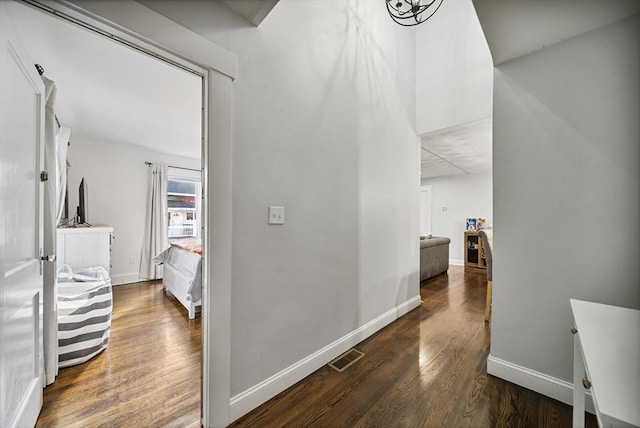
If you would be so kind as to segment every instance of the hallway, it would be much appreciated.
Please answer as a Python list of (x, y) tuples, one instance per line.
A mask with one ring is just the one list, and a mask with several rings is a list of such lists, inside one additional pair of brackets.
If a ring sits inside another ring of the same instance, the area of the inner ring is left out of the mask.
[[(326, 366), (234, 423), (234, 427), (430, 427), (566, 427), (571, 425), (571, 407), (541, 395), (486, 374), (486, 363), (490, 342), (490, 325), (483, 322), (486, 287), (486, 271), (451, 266), (448, 272), (421, 283), (422, 305), (355, 347), (366, 355), (341, 374)], [(595, 417), (587, 415), (587, 427), (596, 427)]]

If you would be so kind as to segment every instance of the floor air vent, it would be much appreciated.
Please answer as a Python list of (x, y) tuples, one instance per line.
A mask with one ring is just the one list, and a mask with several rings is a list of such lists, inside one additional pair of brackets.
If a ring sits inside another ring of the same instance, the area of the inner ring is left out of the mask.
[(353, 364), (365, 355), (361, 352), (352, 348), (329, 363), (328, 365), (332, 368), (339, 372), (343, 372), (347, 368)]

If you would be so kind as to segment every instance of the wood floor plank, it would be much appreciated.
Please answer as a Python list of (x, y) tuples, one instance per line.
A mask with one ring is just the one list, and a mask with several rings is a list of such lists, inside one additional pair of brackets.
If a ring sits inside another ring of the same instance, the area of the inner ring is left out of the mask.
[[(571, 407), (486, 374), (486, 363), (490, 342), (490, 324), (484, 323), (485, 273), (451, 266), (448, 273), (424, 282), (421, 287), (422, 305), (355, 347), (366, 355), (341, 374), (325, 366), (231, 425), (235, 427), (466, 427), (565, 427), (571, 425)], [(164, 296), (158, 282), (114, 287), (114, 311), (110, 344), (106, 351), (85, 364), (61, 370), (56, 382), (45, 389), (45, 402), (37, 427), (196, 427), (200, 426), (201, 332), (200, 317), (189, 321), (186, 311), (175, 299)], [(595, 417), (587, 414), (587, 428), (597, 427)]]
[(109, 345), (106, 350), (91, 360), (81, 365), (61, 369), (56, 381), (44, 390), (44, 404), (36, 427), (200, 427), (201, 343), (201, 321), (199, 316), (194, 320), (189, 320), (186, 309), (174, 298), (165, 296), (159, 281), (122, 285), (113, 287), (113, 304), (112, 326)]
[[(451, 266), (448, 272), (421, 284), (422, 305), (355, 347), (366, 355), (344, 372), (339, 373), (325, 366), (232, 424), (232, 427), (463, 427), (565, 427), (571, 425), (571, 407), (487, 374), (486, 364), (490, 343), (490, 324), (484, 323), (484, 308), (486, 292), (486, 272)], [(587, 427), (596, 428), (595, 417), (587, 414)]]

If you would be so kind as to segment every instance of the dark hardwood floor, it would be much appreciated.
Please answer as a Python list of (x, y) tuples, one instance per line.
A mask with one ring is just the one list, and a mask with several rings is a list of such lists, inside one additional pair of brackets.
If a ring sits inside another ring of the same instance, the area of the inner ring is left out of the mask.
[[(339, 373), (325, 366), (234, 423), (235, 427), (571, 427), (571, 407), (486, 374), (486, 360), (489, 350), (490, 325), (483, 322), (486, 287), (484, 273), (451, 266), (448, 273), (424, 282), (421, 287), (422, 305), (355, 347), (366, 355), (343, 373)], [(61, 370), (56, 382), (45, 389), (44, 405), (37, 427), (199, 427), (200, 411), (201, 316), (189, 321), (185, 309), (174, 299), (165, 296), (158, 282), (125, 285), (114, 287), (114, 309), (110, 344), (106, 351), (87, 363)], [(595, 417), (587, 414), (587, 428), (597, 427)]]
[[(233, 427), (507, 427), (571, 427), (572, 407), (486, 374), (486, 361), (489, 351), (490, 325), (483, 321), (486, 290), (486, 273), (452, 266), (448, 272), (421, 284), (422, 305), (355, 347), (366, 355), (341, 374), (325, 366), (234, 423)], [(587, 415), (587, 427), (597, 427), (595, 417)]]
[(113, 286), (113, 312), (110, 342), (106, 350), (91, 360), (83, 364), (61, 369), (55, 382), (44, 389), (44, 405), (36, 426), (43, 427), (200, 427), (201, 351), (201, 315), (189, 321), (186, 310), (176, 299), (165, 296), (160, 282), (156, 281)]

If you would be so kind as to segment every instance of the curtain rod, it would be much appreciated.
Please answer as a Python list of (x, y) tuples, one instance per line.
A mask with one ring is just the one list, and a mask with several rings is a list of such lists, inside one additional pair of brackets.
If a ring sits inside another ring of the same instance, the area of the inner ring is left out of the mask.
[[(168, 165), (168, 167), (178, 169), (194, 171), (200, 172), (201, 170), (202, 169), (198, 169), (183, 167), (171, 165)], [(154, 163), (147, 161), (146, 162), (145, 160), (145, 165), (150, 166)]]

